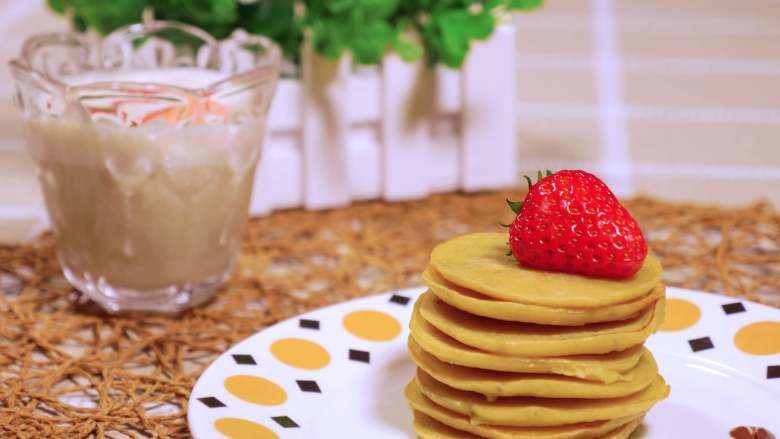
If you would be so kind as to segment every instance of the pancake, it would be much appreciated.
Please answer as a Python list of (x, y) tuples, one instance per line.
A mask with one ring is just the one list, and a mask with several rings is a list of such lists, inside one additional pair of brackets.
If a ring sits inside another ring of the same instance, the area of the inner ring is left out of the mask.
[(530, 374), (492, 371), (462, 367), (442, 362), (432, 355), (424, 352), (414, 340), (409, 338), (409, 350), (413, 359), (417, 365), (436, 380), (452, 388), (484, 394), (489, 400), (494, 400), (498, 397), (527, 396), (546, 398), (569, 398), (592, 399), (614, 398), (630, 395), (648, 387), (658, 374), (658, 368), (651, 354), (645, 351), (636, 367), (627, 373), (629, 380), (609, 384), (550, 374)]
[[(414, 430), (421, 439), (480, 439), (480, 436), (451, 428), (420, 412), (414, 412)], [(599, 439), (627, 439), (631, 434), (641, 423), (643, 419), (639, 418), (598, 438)]]
[(422, 439), (480, 439), (480, 437), (470, 433), (449, 427), (422, 413), (414, 411), (414, 422), (413, 427), (416, 434)]
[(405, 388), (405, 397), (414, 411), (425, 415), (437, 422), (457, 430), (467, 432), (477, 436), (492, 439), (575, 439), (592, 438), (602, 436), (620, 427), (640, 419), (642, 415), (606, 421), (601, 421), (546, 427), (516, 427), (477, 425), (471, 423), (469, 417), (446, 409), (435, 404), (422, 394), (413, 379)]
[(410, 323), (411, 335), (422, 349), (444, 362), (466, 367), (509, 372), (555, 374), (608, 383), (623, 381), (630, 379), (623, 373), (635, 367), (645, 349), (639, 345), (624, 351), (598, 355), (584, 355), (553, 357), (530, 357), (512, 356), (490, 353), (465, 345), (436, 329), (415, 312)]
[(628, 320), (604, 323), (598, 323), (576, 327), (550, 326), (501, 321), (472, 315), (454, 308), (439, 300), (433, 293), (427, 292), (418, 298), (416, 310), (428, 322), (442, 332), (465, 344), (488, 352), (533, 357), (562, 356), (584, 354), (601, 354), (616, 351), (621, 351), (643, 343), (663, 322), (665, 299), (661, 298), (655, 304), (648, 307), (637, 316)]
[(552, 307), (597, 308), (633, 301), (647, 294), (660, 282), (662, 270), (660, 262), (653, 255), (648, 255), (639, 271), (630, 278), (620, 280), (593, 278), (576, 275), (535, 270), (521, 266), (512, 255), (506, 256), (508, 237), (507, 233), (475, 233), (457, 237), (436, 246), (431, 255), (430, 265), (444, 278), (454, 284), (496, 299), (527, 304)]
[(428, 267), (421, 275), (429, 288), (438, 298), (451, 306), (471, 314), (502, 320), (550, 325), (573, 326), (591, 323), (613, 321), (626, 319), (634, 315), (665, 294), (665, 286), (661, 283), (657, 284), (647, 293), (631, 301), (595, 308), (553, 307), (514, 302), (492, 298), (456, 285), (446, 280), (437, 272), (432, 267)]
[(552, 426), (613, 419), (641, 415), (669, 394), (669, 389), (662, 377), (658, 376), (648, 387), (637, 393), (621, 398), (591, 400), (579, 399), (558, 399), (523, 397), (500, 398), (492, 402), (487, 401), (483, 395), (451, 388), (437, 381), (418, 367), (416, 381), (420, 391), (434, 403), (450, 410), (470, 417), (472, 423), (477, 424), (512, 426)]
[(643, 416), (630, 422), (627, 424), (612, 431), (599, 439), (628, 439), (632, 434), (642, 423), (644, 419), (644, 414)]

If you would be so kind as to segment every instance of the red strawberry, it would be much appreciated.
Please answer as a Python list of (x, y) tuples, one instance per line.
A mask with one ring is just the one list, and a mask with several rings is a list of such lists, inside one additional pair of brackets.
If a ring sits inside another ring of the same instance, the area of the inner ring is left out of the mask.
[(547, 176), (532, 185), (529, 178), (529, 191), (522, 203), (508, 202), (518, 215), (510, 226), (509, 243), (516, 259), (523, 265), (541, 270), (563, 272), (588, 276), (611, 278), (624, 278), (632, 276), (639, 270), (647, 253), (646, 241), (636, 221), (619, 202), (611, 191), (600, 179), (589, 173), (579, 170), (564, 170), (553, 174), (548, 171)]

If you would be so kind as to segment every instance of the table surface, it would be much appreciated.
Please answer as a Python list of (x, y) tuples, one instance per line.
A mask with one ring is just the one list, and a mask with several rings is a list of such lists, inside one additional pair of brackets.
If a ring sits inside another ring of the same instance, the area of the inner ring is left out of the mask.
[[(200, 372), (219, 354), (238, 341), (275, 322), (324, 305), (422, 283), (420, 273), (434, 244), (466, 232), (499, 230), (497, 223), (512, 219), (503, 201), (509, 190), (492, 193), (438, 195), (422, 201), (392, 204), (371, 201), (343, 209), (321, 212), (287, 211), (251, 221), (244, 239), (240, 261), (231, 281), (212, 303), (174, 318), (159, 316), (107, 316), (90, 303), (83, 303), (61, 276), (49, 234), (25, 246), (0, 246), (0, 437), (14, 433), (19, 437), (188, 437), (186, 406), (189, 393)], [(735, 209), (668, 203), (647, 198), (633, 198), (624, 203), (642, 224), (652, 249), (663, 260), (667, 284), (721, 293), (780, 306), (780, 214), (768, 203)]]

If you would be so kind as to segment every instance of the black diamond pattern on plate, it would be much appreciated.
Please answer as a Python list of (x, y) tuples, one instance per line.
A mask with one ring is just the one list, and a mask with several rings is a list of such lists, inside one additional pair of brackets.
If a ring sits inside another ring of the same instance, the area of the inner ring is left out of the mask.
[(299, 322), (299, 328), (318, 330), (320, 329), (320, 323), (318, 320), (300, 319)]
[(400, 295), (395, 294), (394, 293), (389, 300), (389, 302), (405, 306), (409, 303), (411, 299), (408, 297)]
[(350, 349), (349, 352), (349, 359), (353, 361), (368, 363), (370, 363), (370, 353), (365, 351)]
[(203, 398), (198, 398), (198, 402), (199, 401), (205, 405), (210, 408), (214, 408), (225, 407), (227, 406), (218, 399), (214, 397), (201, 397)]
[(703, 338), (692, 339), (688, 341), (691, 348), (695, 353), (700, 351), (714, 348), (714, 344), (709, 337), (701, 337)]
[(722, 307), (724, 311), (727, 315), (743, 312), (747, 311), (746, 310), (744, 306), (741, 302), (734, 302), (736, 303), (723, 304)]
[(767, 379), (771, 379), (780, 378), (780, 365), (772, 365), (767, 367)]
[(316, 381), (304, 380), (298, 380), (296, 382), (301, 391), (305, 392), (316, 393), (322, 393), (320, 388)]
[(232, 356), (235, 362), (240, 365), (255, 365), (257, 364), (253, 357), (251, 355), (247, 354), (233, 354)]
[(297, 423), (287, 416), (279, 416), (275, 417), (270, 418), (273, 420), (282, 427), (285, 428), (298, 428), (299, 426)]

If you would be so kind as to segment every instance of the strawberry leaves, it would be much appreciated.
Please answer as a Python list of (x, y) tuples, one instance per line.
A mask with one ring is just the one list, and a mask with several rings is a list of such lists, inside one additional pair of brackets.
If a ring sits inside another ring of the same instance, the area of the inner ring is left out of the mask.
[(521, 210), (523, 205), (522, 201), (512, 201), (508, 198), (507, 197), (506, 202), (509, 207), (515, 214), (519, 214)]
[[(523, 205), (523, 201), (512, 201), (508, 198), (506, 198), (506, 202), (509, 207), (516, 215), (520, 213)], [(541, 178), (552, 176), (553, 172), (547, 169), (543, 175), (541, 171), (537, 171), (537, 177), (536, 184), (543, 179)], [(525, 175), (523, 176), (527, 183), (528, 189), (530, 191), (535, 183), (532, 180), (529, 176)], [(504, 227), (509, 227), (509, 225), (498, 223)]]

